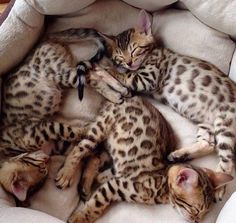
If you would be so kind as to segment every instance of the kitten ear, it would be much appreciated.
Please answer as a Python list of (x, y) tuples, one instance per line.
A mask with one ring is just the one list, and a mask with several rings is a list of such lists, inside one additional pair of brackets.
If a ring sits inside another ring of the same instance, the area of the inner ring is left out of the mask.
[(25, 200), (27, 196), (28, 188), (28, 186), (26, 182), (25, 177), (21, 174), (23, 173), (15, 173), (15, 175), (11, 183), (11, 188), (12, 192), (18, 200), (22, 201), (26, 201)]
[(202, 169), (205, 171), (213, 185), (215, 189), (216, 189), (227, 184), (234, 179), (231, 175), (224, 173), (216, 172), (211, 170), (207, 168)]
[(150, 18), (148, 14), (145, 10), (141, 10), (139, 14), (137, 24), (137, 28), (141, 33), (145, 33), (146, 35), (150, 35), (151, 33), (151, 22)]
[(177, 184), (180, 186), (185, 188), (186, 189), (190, 189), (197, 186), (198, 184), (198, 173), (194, 170), (190, 168), (185, 168), (181, 170), (178, 173), (176, 180), (177, 180)]
[(101, 36), (105, 39), (106, 43), (110, 46), (113, 46), (115, 43), (115, 37), (109, 36), (104, 34), (100, 32), (98, 32), (100, 36)]

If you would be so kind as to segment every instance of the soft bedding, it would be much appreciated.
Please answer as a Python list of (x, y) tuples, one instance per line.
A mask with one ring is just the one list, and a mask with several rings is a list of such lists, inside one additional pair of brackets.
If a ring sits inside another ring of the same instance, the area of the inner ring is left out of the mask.
[[(144, 8), (152, 12), (153, 20), (153, 32), (157, 37), (162, 39), (166, 46), (180, 53), (210, 61), (235, 80), (236, 76), (236, 56), (233, 56), (235, 51), (235, 42), (231, 39), (236, 36), (236, 10), (235, 1), (231, 0), (224, 1), (218, 0), (198, 1), (183, 0), (178, 2), (183, 3), (180, 10), (176, 0), (152, 0), (144, 1), (128, 0), (124, 1), (114, 0), (94, 0), (70, 1), (70, 5), (66, 0), (17, 0), (8, 17), (0, 27), (0, 74), (4, 74), (21, 61), (37, 40), (44, 29), (45, 15), (54, 15), (47, 27), (47, 32), (57, 31), (73, 27), (91, 27), (107, 34), (116, 34), (134, 25), (140, 8)], [(78, 199), (75, 187), (63, 192), (56, 189), (52, 176), (56, 168), (53, 168), (50, 177), (44, 187), (31, 199), (31, 208), (42, 212), (14, 207), (14, 201), (1, 190), (0, 197), (0, 222), (21, 222), (30, 223), (39, 222), (58, 223), (65, 220), (76, 204)], [(137, 205), (122, 203), (112, 207), (98, 222), (117, 223), (130, 221), (137, 223), (149, 222), (164, 223), (180, 223), (185, 221), (168, 205), (151, 206)], [(78, 101), (76, 90), (68, 90), (64, 96), (61, 112), (56, 118), (74, 124), (93, 119), (100, 104), (102, 98), (91, 89), (86, 89), (85, 98), (82, 104)], [(182, 145), (187, 145), (193, 142), (196, 136), (196, 126), (180, 116), (167, 107), (153, 102), (170, 122), (180, 137)], [(206, 217), (203, 222), (212, 223), (216, 221), (217, 217), (225, 202), (236, 189), (236, 179), (229, 186), (223, 201), (215, 204), (210, 213)], [(192, 162), (196, 164), (214, 169), (217, 163), (216, 153)], [(95, 47), (85, 43), (76, 54), (82, 59), (87, 58), (96, 51)], [(56, 157), (53, 161), (56, 166), (64, 159)]]

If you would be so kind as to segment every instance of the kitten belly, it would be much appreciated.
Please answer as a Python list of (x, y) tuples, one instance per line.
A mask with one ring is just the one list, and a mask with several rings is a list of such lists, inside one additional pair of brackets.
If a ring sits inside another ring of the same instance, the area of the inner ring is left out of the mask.
[(188, 93), (186, 97), (188, 97), (188, 100), (184, 100), (182, 99), (186, 96), (178, 96), (174, 94), (166, 94), (165, 98), (170, 107), (177, 112), (188, 119), (189, 119), (194, 122), (199, 123), (206, 123), (211, 124), (214, 122), (215, 118), (215, 111), (209, 112), (209, 107), (206, 103), (202, 104)]
[(9, 122), (14, 117), (13, 114), (17, 114), (17, 119), (22, 120), (26, 118), (26, 117), (31, 118), (40, 118), (47, 117), (53, 114), (59, 110), (59, 106), (61, 101), (61, 90), (54, 84), (42, 79), (36, 87), (32, 88), (24, 89), (26, 93), (23, 96), (19, 97), (17, 95), (18, 92), (22, 91), (21, 89), (17, 89), (12, 93), (16, 96), (10, 98), (6, 98), (5, 102), (6, 106), (3, 106), (7, 115)]

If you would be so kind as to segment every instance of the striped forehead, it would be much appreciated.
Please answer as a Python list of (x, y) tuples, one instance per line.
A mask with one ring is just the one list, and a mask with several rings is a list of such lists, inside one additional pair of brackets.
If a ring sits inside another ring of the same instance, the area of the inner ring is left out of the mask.
[(133, 34), (135, 30), (133, 29), (129, 29), (116, 36), (116, 41), (118, 46), (121, 50), (125, 50), (127, 49), (129, 44), (130, 44), (131, 36), (132, 32)]

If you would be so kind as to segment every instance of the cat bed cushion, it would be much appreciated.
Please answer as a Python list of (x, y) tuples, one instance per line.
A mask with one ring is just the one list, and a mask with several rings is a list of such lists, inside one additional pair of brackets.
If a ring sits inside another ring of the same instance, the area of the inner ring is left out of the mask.
[[(207, 5), (217, 11), (218, 14), (223, 15), (224, 10), (230, 11), (230, 6), (233, 1), (198, 1), (199, 4), (195, 5), (189, 1), (180, 1), (192, 11), (165, 8), (175, 1), (170, 0), (166, 1), (162, 0), (158, 1), (152, 0), (144, 1), (126, 0), (125, 2), (117, 0), (102, 0), (96, 1), (88, 0), (74, 1), (59, 0), (53, 2), (49, 0), (17, 0), (8, 17), (0, 27), (0, 74), (4, 74), (11, 68), (21, 61), (26, 54), (37, 40), (43, 29), (44, 19), (44, 15), (57, 15), (48, 28), (48, 32), (56, 31), (74, 27), (89, 27), (96, 28), (102, 32), (109, 34), (116, 34), (134, 25), (140, 8), (145, 8), (153, 12), (153, 31), (156, 36), (160, 36), (166, 46), (180, 53), (201, 58), (211, 62), (217, 66), (228, 75), (234, 69), (230, 64), (235, 64), (232, 60), (235, 48), (235, 42), (233, 42), (229, 35), (232, 35), (233, 29), (228, 32), (223, 33), (224, 30), (219, 26), (217, 30), (210, 27), (210, 20), (217, 21), (216, 15), (211, 15), (208, 11), (209, 20), (203, 16)], [(128, 221), (139, 223), (155, 221), (165, 223), (184, 222), (182, 218), (168, 205), (149, 206), (137, 205), (123, 203), (114, 206), (97, 222), (116, 223)], [(90, 90), (85, 92), (86, 97), (82, 105), (78, 103), (76, 90), (69, 90), (66, 95), (61, 110), (60, 118), (72, 122), (80, 120), (91, 120), (100, 103), (99, 96), (94, 92)], [(51, 205), (46, 206), (45, 204), (52, 204), (53, 199), (57, 198), (52, 182), (52, 187), (43, 188), (41, 194), (32, 199), (32, 207), (51, 214), (63, 220), (70, 212), (75, 204), (69, 199), (60, 206), (61, 202), (55, 202), (55, 206)], [(29, 209), (23, 209), (12, 207), (14, 204), (9, 205), (4, 194), (2, 201), (2, 205), (0, 211), (0, 222), (12, 222), (20, 220), (27, 223), (35, 222), (39, 219), (45, 222), (62, 222), (55, 218), (40, 212), (36, 212)], [(183, 146), (194, 142), (196, 135), (196, 126), (184, 119), (167, 107), (154, 103), (170, 122), (177, 132), (180, 137)], [(229, 185), (227, 193), (222, 202), (218, 202), (204, 220), (205, 223), (210, 223), (215, 222), (218, 214), (222, 208), (225, 202), (236, 188), (236, 182), (234, 181)], [(198, 165), (205, 166), (214, 169), (217, 164), (217, 159), (215, 154), (193, 161)], [(236, 23), (230, 23), (231, 19), (235, 18), (232, 9), (232, 13), (224, 14), (224, 20), (229, 26)], [(219, 5), (224, 6), (220, 12), (218, 7)], [(86, 47), (83, 52), (87, 53), (88, 49)], [(208, 27), (205, 20), (209, 21)], [(202, 6), (202, 15), (201, 13), (200, 6)], [(61, 208), (59, 211), (57, 204)], [(82, 54), (82, 50), (78, 53)]]
[(236, 193), (235, 191), (226, 203), (222, 210), (221, 211), (217, 220), (216, 223), (229, 223), (236, 222), (235, 208), (236, 204)]

